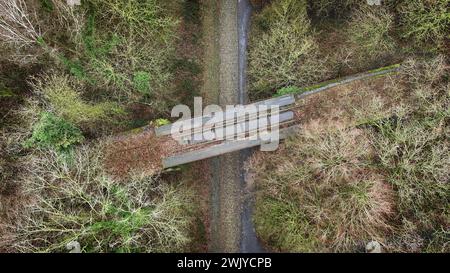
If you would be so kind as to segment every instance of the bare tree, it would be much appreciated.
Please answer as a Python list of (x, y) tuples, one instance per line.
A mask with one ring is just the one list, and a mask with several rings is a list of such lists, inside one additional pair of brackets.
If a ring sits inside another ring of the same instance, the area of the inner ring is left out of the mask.
[(59, 0), (52, 0), (53, 5), (55, 9), (55, 18), (52, 18), (58, 26), (59, 29), (62, 29), (68, 33), (71, 38), (75, 41), (80, 39), (81, 34), (82, 30), (85, 26), (86, 19), (85, 14), (82, 9), (77, 9), (76, 6), (79, 5), (75, 1), (73, 5), (67, 1), (67, 2)]
[(41, 35), (40, 29), (33, 24), (33, 20), (36, 18), (35, 13), (30, 12), (24, 0), (0, 0), (0, 38), (5, 42), (17, 48), (29, 47), (37, 43), (38, 40)]

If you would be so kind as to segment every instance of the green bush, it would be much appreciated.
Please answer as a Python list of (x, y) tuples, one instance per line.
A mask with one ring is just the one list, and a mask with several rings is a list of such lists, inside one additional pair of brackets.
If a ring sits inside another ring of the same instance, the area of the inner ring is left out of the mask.
[(257, 98), (272, 95), (273, 90), (286, 86), (292, 85), (301, 86), (315, 82), (322, 78), (327, 74), (327, 70), (323, 64), (324, 61), (318, 57), (317, 50), (317, 45), (310, 27), (310, 23), (305, 10), (303, 1), (285, 0), (275, 2), (271, 5), (257, 17), (261, 16), (269, 18), (267, 22), (267, 30), (263, 30), (252, 38), (249, 49), (249, 66), (248, 71), (250, 83), (250, 95)]
[(405, 32), (405, 36), (410, 38), (421, 47), (427, 48), (434, 50), (445, 47), (445, 43), (450, 38), (449, 33), (450, 23), (449, 0), (424, 1), (420, 0), (413, 0), (409, 1), (405, 1), (400, 7), (400, 20)]
[(170, 121), (166, 119), (160, 118), (161, 119), (157, 119), (151, 123), (155, 126), (158, 127), (159, 127), (170, 124)]
[(295, 94), (300, 92), (301, 90), (301, 89), (295, 86), (287, 86), (289, 87), (284, 87), (278, 90), (277, 92), (277, 96), (281, 96), (289, 94)]
[(14, 95), (13, 91), (11, 90), (5, 86), (0, 82), (0, 99), (3, 98), (13, 97)]
[(67, 68), (68, 72), (75, 77), (80, 80), (85, 80), (89, 81), (90, 80), (87, 75), (85, 69), (82, 64), (79, 60), (70, 60), (63, 56), (60, 56), (59, 59), (63, 65)]
[(124, 114), (124, 111), (116, 103), (106, 102), (93, 104), (86, 102), (81, 98), (81, 94), (75, 90), (68, 76), (51, 75), (49, 76), (44, 76), (35, 83), (35, 90), (44, 97), (53, 111), (68, 121), (79, 126), (85, 127), (93, 124), (97, 122), (109, 123), (119, 116)]
[(59, 151), (64, 151), (70, 148), (74, 145), (81, 143), (84, 139), (83, 135), (79, 129), (63, 119), (58, 117), (53, 114), (48, 112), (43, 112), (40, 119), (34, 126), (31, 138), (26, 141), (25, 144), (26, 147), (30, 147), (53, 148)]
[(23, 212), (23, 217), (18, 229), (18, 235), (15, 245), (19, 251), (32, 252), (68, 252), (66, 245), (71, 242), (79, 242), (82, 252), (177, 252), (186, 251), (191, 240), (190, 231), (193, 222), (195, 209), (194, 195), (191, 188), (183, 184), (170, 185), (156, 178), (135, 176), (124, 181), (115, 180), (104, 170), (102, 162), (103, 154), (102, 144), (94, 146), (82, 146), (74, 152), (71, 162), (61, 161), (56, 153), (48, 152), (32, 158), (29, 175), (24, 176), (24, 182), (34, 201), (31, 208)]
[(144, 94), (148, 94), (150, 91), (150, 77), (149, 73), (143, 71), (139, 71), (134, 74), (134, 78), (133, 80), (135, 88), (140, 92)]
[[(265, 197), (259, 200), (255, 211), (254, 218), (256, 231), (260, 237), (264, 239), (273, 249), (292, 252), (317, 252), (321, 243), (317, 239), (317, 234), (314, 234), (313, 228), (304, 214), (304, 212), (296, 202), (285, 201), (274, 199), (269, 197)], [(280, 227), (279, 223), (284, 223)]]

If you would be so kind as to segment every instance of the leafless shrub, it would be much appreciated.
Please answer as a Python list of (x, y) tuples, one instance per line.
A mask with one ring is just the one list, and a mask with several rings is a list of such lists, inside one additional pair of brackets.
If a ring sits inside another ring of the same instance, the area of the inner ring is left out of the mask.
[(318, 55), (318, 45), (313, 32), (310, 21), (306, 13), (306, 6), (305, 1), (282, 0), (274, 2), (264, 10), (255, 18), (263, 31), (257, 34), (251, 41), (249, 49), (249, 74), (251, 95), (255, 97), (260, 97), (270, 95), (273, 90), (286, 86), (304, 86), (321, 80), (328, 74), (328, 70), (324, 64), (325, 60)]
[(41, 36), (41, 31), (35, 24), (36, 15), (28, 8), (24, 0), (4, 0), (0, 2), (0, 37), (2, 37), (4, 41), (19, 48), (28, 47), (35, 45)]
[(39, 57), (44, 53), (48, 53), (52, 58), (58, 58), (58, 52), (62, 46), (51, 38), (65, 33), (71, 40), (70, 41), (78, 45), (81, 39), (81, 35), (85, 20), (84, 12), (80, 9), (67, 5), (66, 1), (56, 0), (50, 0), (54, 10), (50, 17), (42, 16), (38, 18), (37, 13), (32, 7), (31, 3), (24, 0), (6, 0), (0, 2), (0, 36), (4, 45), (8, 47), (11, 52), (9, 59), (20, 64), (35, 63)]
[(173, 185), (162, 183), (158, 176), (151, 177), (136, 175), (126, 181), (118, 181), (106, 174), (103, 168), (103, 144), (79, 147), (70, 158), (63, 158), (55, 152), (44, 152), (31, 156), (28, 161), (29, 169), (20, 177), (30, 201), (27, 209), (22, 212), (22, 221), (16, 223), (14, 230), (16, 236), (13, 246), (18, 251), (35, 252), (67, 252), (66, 245), (72, 241), (80, 242), (82, 252), (161, 252), (184, 251), (190, 241), (189, 232), (193, 202), (193, 191), (183, 184)]
[(342, 35), (346, 40), (345, 46), (340, 47), (332, 56), (333, 64), (338, 67), (344, 65), (351, 69), (362, 70), (366, 70), (381, 66), (387, 63), (391, 63), (396, 51), (396, 47), (395, 41), (391, 34), (394, 24), (394, 16), (387, 9), (381, 8), (361, 7), (353, 11), (346, 28), (342, 31)]
[(414, 85), (421, 84), (427, 84), (433, 86), (442, 81), (444, 77), (448, 76), (450, 68), (447, 58), (443, 55), (438, 55), (438, 56), (429, 60), (419, 60), (412, 58), (407, 59), (402, 65), (401, 75), (403, 79), (409, 83)]
[[(448, 206), (450, 167), (448, 136), (450, 132), (448, 127), (450, 98), (447, 61), (442, 55), (432, 59), (424, 60), (411, 59), (406, 61), (399, 75), (387, 77), (383, 85), (363, 86), (346, 106), (348, 113), (356, 123), (370, 124), (359, 129), (327, 127), (327, 123), (310, 123), (295, 137), (287, 141), (278, 153), (271, 155), (263, 155), (261, 160), (253, 163), (251, 169), (256, 172), (259, 190), (255, 217), (256, 229), (261, 237), (277, 249), (292, 251), (358, 251), (361, 241), (374, 239), (382, 243), (386, 251), (399, 252), (448, 252), (449, 239), (448, 226), (449, 204)], [(374, 87), (382, 89), (374, 96)], [(361, 101), (358, 96), (367, 98)]]
[[(55, 31), (63, 31), (69, 34), (69, 37), (76, 43), (80, 41), (82, 31), (85, 26), (86, 19), (86, 15), (84, 11), (80, 9), (75, 6), (71, 6), (66, 3), (66, 1), (56, 0), (52, 0), (53, 6), (55, 10), (54, 15), (55, 13), (56, 18), (51, 18), (51, 20), (57, 22), (55, 26)], [(51, 22), (48, 23), (51, 24)]]
[[(384, 241), (385, 235), (393, 231), (389, 220), (393, 212), (393, 191), (382, 175), (368, 165), (373, 152), (367, 137), (361, 129), (346, 129), (321, 123), (313, 123), (306, 127), (295, 137), (287, 141), (286, 146), (281, 152), (267, 157), (256, 165), (261, 192), (257, 202), (255, 222), (258, 230), (265, 240), (275, 242), (282, 250), (295, 251), (356, 251), (368, 240)], [(282, 227), (277, 225), (282, 222)], [(288, 237), (289, 241), (282, 238)]]

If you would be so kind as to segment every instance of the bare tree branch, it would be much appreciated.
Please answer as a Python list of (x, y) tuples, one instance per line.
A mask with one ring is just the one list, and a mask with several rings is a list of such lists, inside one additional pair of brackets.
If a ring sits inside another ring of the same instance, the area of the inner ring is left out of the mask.
[(20, 48), (29, 47), (36, 43), (41, 35), (40, 29), (33, 24), (33, 21), (36, 17), (35, 13), (30, 12), (24, 0), (2, 0), (0, 3), (0, 38), (10, 45)]

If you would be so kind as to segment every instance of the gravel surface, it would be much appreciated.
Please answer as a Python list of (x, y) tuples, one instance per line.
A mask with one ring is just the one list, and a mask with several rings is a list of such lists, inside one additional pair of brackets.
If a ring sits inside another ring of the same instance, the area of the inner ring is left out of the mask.
[[(212, 198), (211, 241), (210, 252), (240, 252), (241, 221), (240, 217), (242, 208), (242, 191), (240, 175), (240, 168), (241, 164), (239, 152), (219, 157), (211, 160), (213, 170), (212, 187)], [(238, 1), (220, 0), (219, 3), (218, 15), (219, 21), (218, 25), (219, 31), (218, 39), (219, 43), (218, 49), (219, 55), (219, 94), (217, 103), (221, 105), (236, 104), (239, 102), (238, 83), (239, 58), (238, 53)]]
[[(207, 99), (208, 103), (216, 103), (222, 106), (232, 104), (246, 103), (246, 65), (247, 29), (251, 12), (249, 0), (220, 0), (218, 1), (204, 1), (205, 6), (204, 15), (205, 55), (205, 73), (203, 83), (203, 94)], [(210, 241), (209, 252), (259, 252), (263, 251), (256, 237), (251, 219), (252, 213), (252, 199), (245, 180), (245, 173), (243, 169), (243, 163), (250, 153), (246, 151), (229, 154), (209, 160), (212, 172), (211, 185), (211, 200)]]

